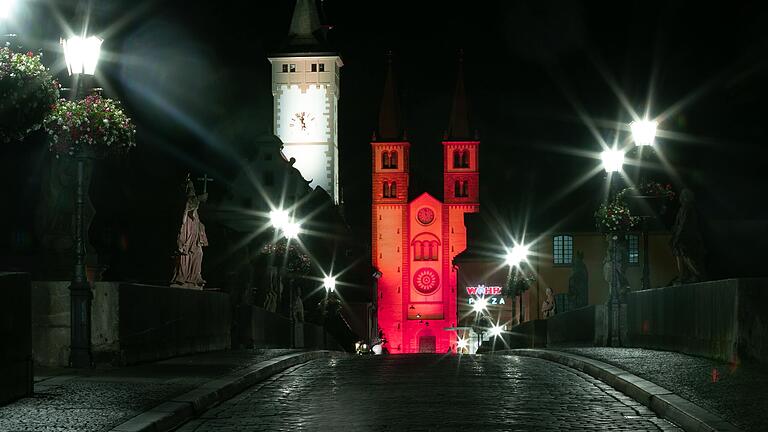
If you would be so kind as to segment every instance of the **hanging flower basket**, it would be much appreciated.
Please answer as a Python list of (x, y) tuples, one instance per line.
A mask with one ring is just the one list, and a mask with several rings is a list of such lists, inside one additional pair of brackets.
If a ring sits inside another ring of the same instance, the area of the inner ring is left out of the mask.
[(638, 225), (640, 218), (632, 214), (626, 200), (626, 196), (630, 189), (626, 189), (615, 196), (615, 199), (601, 205), (595, 213), (596, 226), (599, 232), (609, 234), (625, 233), (630, 231)]
[(59, 98), (59, 84), (41, 62), (41, 55), (30, 52), (24, 53), (16, 53), (4, 46), (0, 51), (0, 142), (9, 142), (13, 140), (22, 140), (29, 132), (39, 129)]
[(91, 95), (82, 100), (75, 101), (63, 100), (59, 101), (45, 123), (45, 128), (50, 137), (50, 150), (59, 155), (76, 155), (100, 158), (106, 156), (126, 154), (135, 145), (135, 127), (130, 119), (125, 113), (117, 101), (96, 95)]
[(273, 256), (275, 264), (282, 266), (290, 273), (305, 275), (310, 273), (311, 267), (311, 261), (309, 256), (301, 251), (295, 244), (291, 244), (284, 238), (272, 243), (267, 243), (262, 249), (261, 253)]

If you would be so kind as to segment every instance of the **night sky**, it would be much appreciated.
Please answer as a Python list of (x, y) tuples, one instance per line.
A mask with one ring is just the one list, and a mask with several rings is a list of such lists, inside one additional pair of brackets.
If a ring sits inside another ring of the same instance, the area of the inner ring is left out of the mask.
[[(324, 22), (333, 26), (329, 36), (346, 65), (342, 68), (339, 131), (341, 179), (349, 224), (362, 233), (368, 233), (370, 220), (370, 139), (376, 123), (384, 76), (386, 51), (392, 51), (411, 148), (412, 192), (428, 191), (441, 196), (442, 156), (440, 142), (448, 121), (459, 49), (463, 50), (472, 129), (478, 129), (481, 140), (481, 207), (515, 224), (527, 217), (531, 230), (542, 230), (564, 221), (589, 229), (568, 216), (590, 214), (600, 200), (604, 177), (601, 172), (579, 185), (576, 181), (599, 165), (599, 160), (583, 156), (602, 149), (586, 123), (594, 122), (600, 135), (612, 141), (616, 122), (627, 123), (632, 119), (616, 94), (620, 93), (634, 110), (642, 113), (651, 92), (651, 117), (672, 110), (660, 125), (666, 136), (657, 139), (660, 150), (677, 173), (674, 177), (651, 167), (649, 176), (693, 188), (706, 215), (712, 219), (768, 219), (768, 208), (760, 198), (768, 182), (764, 173), (766, 83), (768, 79), (768, 15), (754, 3), (727, 2), (711, 5), (700, 2), (484, 2), (369, 2), (324, 0)], [(100, 66), (106, 95), (122, 99), (138, 127), (138, 147), (126, 161), (102, 164), (92, 193), (101, 219), (126, 232), (134, 248), (154, 248), (160, 235), (174, 240), (166, 209), (186, 171), (232, 180), (235, 160), (256, 136), (271, 132), (272, 114), (268, 53), (278, 47), (288, 31), (293, 2), (95, 1), (92, 24), (107, 39), (103, 48), (111, 54)], [(39, 187), (33, 174), (41, 156), (34, 137), (21, 146), (2, 149), (3, 186), (14, 185), (4, 202), (19, 203), (5, 216), (4, 231), (32, 230), (29, 221)], [(16, 26), (26, 49), (43, 49), (51, 67), (61, 67), (61, 54), (55, 50), (62, 26), (54, 17), (57, 9), (64, 21), (71, 19), (73, 9), (65, 1), (57, 8), (32, 3)]]

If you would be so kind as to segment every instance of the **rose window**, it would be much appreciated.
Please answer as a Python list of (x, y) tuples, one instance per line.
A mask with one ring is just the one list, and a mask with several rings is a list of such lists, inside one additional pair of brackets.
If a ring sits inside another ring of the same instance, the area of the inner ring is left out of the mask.
[(423, 268), (414, 273), (413, 283), (416, 290), (423, 294), (430, 294), (436, 291), (439, 286), (440, 279), (438, 272), (430, 268)]

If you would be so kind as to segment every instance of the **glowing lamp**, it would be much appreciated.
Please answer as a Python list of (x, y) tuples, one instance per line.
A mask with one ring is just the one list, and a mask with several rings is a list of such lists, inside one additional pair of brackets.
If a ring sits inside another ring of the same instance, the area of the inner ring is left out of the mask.
[(639, 121), (633, 121), (630, 126), (634, 142), (639, 146), (649, 146), (654, 144), (658, 122), (650, 120), (641, 120)]
[(325, 276), (323, 281), (323, 285), (326, 291), (327, 292), (331, 292), (335, 291), (336, 283), (336, 277), (330, 276)]
[(476, 300), (473, 305), (473, 308), (474, 312), (479, 313), (487, 309), (487, 299), (486, 299), (482, 297), (477, 299)]
[(289, 215), (287, 211), (282, 209), (275, 210), (271, 210), (269, 214), (270, 222), (273, 227), (277, 229), (281, 229), (285, 227), (289, 222)]
[(522, 262), (526, 260), (529, 253), (529, 246), (521, 244), (517, 244), (507, 253), (505, 261), (508, 266), (513, 267), (519, 266)]
[(501, 335), (503, 329), (502, 327), (498, 325), (494, 325), (489, 331), (490, 335), (494, 337), (497, 337)]
[(468, 341), (465, 339), (459, 337), (457, 341), (457, 346), (459, 350), (466, 349), (468, 346)]
[(606, 172), (617, 172), (621, 170), (624, 162), (624, 151), (614, 149), (602, 151), (601, 158), (603, 167)]
[(100, 48), (103, 40), (95, 36), (91, 36), (86, 38), (77, 36), (67, 39), (62, 39), (61, 42), (63, 49), (68, 71), (70, 75), (77, 74), (94, 75), (100, 55)]
[(282, 231), (284, 236), (288, 239), (297, 239), (299, 234), (301, 230), (301, 225), (297, 222), (289, 222), (283, 226)]
[(15, 0), (0, 0), (0, 19), (5, 19), (10, 17), (13, 8), (15, 3)]

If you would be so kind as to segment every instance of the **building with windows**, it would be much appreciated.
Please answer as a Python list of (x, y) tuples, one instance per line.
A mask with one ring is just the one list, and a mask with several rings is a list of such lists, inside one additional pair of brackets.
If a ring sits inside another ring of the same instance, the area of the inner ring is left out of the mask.
[(443, 174), (443, 201), (427, 193), (413, 195), (409, 187), (409, 159), (410, 143), (402, 126), (392, 68), (390, 60), (379, 117), (379, 125), (372, 141), (372, 262), (378, 276), (376, 297), (378, 325), (387, 340), (386, 346), (390, 353), (441, 352), (455, 351), (457, 314), (456, 303), (456, 273), (451, 260), (466, 247), (465, 214), (479, 211), (479, 173), (478, 154), (480, 142), (470, 134), (461, 66), (459, 70), (449, 126), (442, 142)]
[[(530, 287), (521, 297), (511, 298), (496, 295), (496, 299), (489, 303), (488, 312), (493, 321), (510, 327), (518, 322), (544, 318), (541, 309), (548, 287), (552, 290), (558, 314), (576, 308), (569, 293), (569, 282), (576, 267), (583, 265), (587, 275), (586, 305), (605, 304), (609, 298), (609, 285), (604, 268), (607, 244), (604, 234), (583, 229), (585, 225), (575, 225), (571, 231), (562, 227), (557, 231), (538, 234), (528, 232), (525, 238), (532, 242), (528, 261), (523, 267), (528, 274), (534, 276), (535, 280)], [(475, 317), (471, 307), (476, 296), (470, 293), (477, 287), (505, 286), (510, 270), (504, 263), (503, 245), (498, 243), (503, 236), (498, 228), (499, 222), (486, 220), (486, 215), (468, 215), (466, 224), (468, 235), (471, 240), (466, 250), (457, 256), (453, 262), (457, 269), (458, 314), (461, 318), (458, 326), (471, 327)], [(649, 232), (650, 288), (668, 286), (678, 274), (669, 244), (670, 233), (660, 227)], [(641, 231), (627, 234), (623, 256), (627, 281), (631, 291), (642, 289), (644, 245)]]

